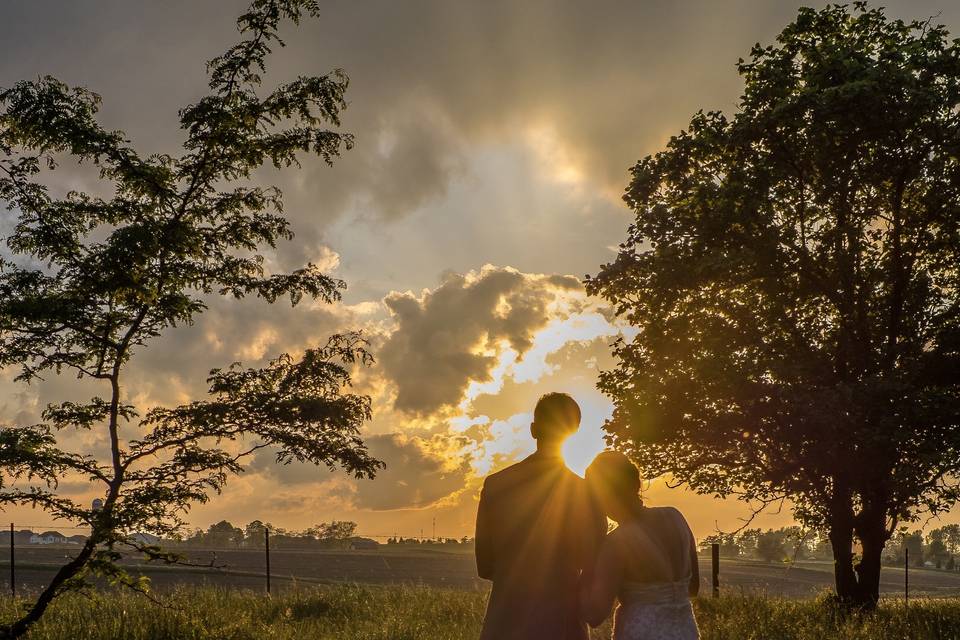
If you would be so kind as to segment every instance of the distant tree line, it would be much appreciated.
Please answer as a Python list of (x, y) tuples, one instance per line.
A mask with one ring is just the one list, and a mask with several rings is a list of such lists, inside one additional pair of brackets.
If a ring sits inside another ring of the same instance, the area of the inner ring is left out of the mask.
[(408, 546), (440, 546), (461, 547), (465, 546), (472, 547), (474, 542), (473, 538), (468, 537), (456, 538), (415, 538), (417, 537), (405, 538), (401, 536), (397, 537), (391, 537), (387, 539), (387, 545)]
[(800, 560), (832, 560), (832, 549), (828, 538), (797, 526), (779, 528), (764, 531), (758, 528), (745, 529), (736, 533), (719, 533), (708, 536), (701, 540), (700, 547), (703, 552), (708, 552), (714, 543), (719, 544), (721, 557), (751, 559), (773, 562)]
[[(759, 560), (769, 562), (812, 560), (833, 560), (833, 551), (828, 537), (796, 526), (764, 530), (758, 528), (746, 529), (736, 533), (719, 533), (707, 536), (700, 541), (700, 551), (709, 553), (712, 544), (718, 544), (721, 557)], [(929, 567), (951, 571), (960, 571), (960, 524), (950, 524), (929, 531), (925, 534), (919, 530), (909, 532), (904, 530), (894, 535), (886, 546), (882, 558), (883, 564), (889, 566), (903, 566), (908, 549), (911, 567)]]
[(918, 530), (912, 532), (902, 531), (893, 537), (887, 545), (883, 557), (884, 564), (902, 566), (906, 558), (906, 551), (909, 550), (910, 564), (917, 567), (924, 566), (951, 571), (960, 571), (960, 524), (950, 524), (924, 533)]
[(330, 549), (344, 549), (375, 546), (377, 541), (356, 535), (357, 523), (349, 521), (334, 521), (318, 524), (300, 531), (289, 530), (256, 520), (252, 521), (242, 528), (224, 520), (211, 525), (205, 530), (199, 528), (178, 540), (170, 541), (170, 546), (181, 546), (205, 548), (236, 548), (256, 549), (265, 547), (266, 532), (269, 528), (271, 548), (284, 549), (302, 549), (307, 548)]

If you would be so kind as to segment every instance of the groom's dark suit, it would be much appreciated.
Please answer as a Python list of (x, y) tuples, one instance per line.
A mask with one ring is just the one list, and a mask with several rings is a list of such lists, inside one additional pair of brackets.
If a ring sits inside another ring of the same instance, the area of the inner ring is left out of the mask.
[(577, 584), (581, 570), (592, 564), (596, 550), (606, 531), (606, 520), (592, 506), (583, 480), (566, 468), (560, 458), (536, 454), (487, 478), (481, 494), (476, 533), (476, 557), (479, 576), (494, 581), (481, 640), (585, 640), (588, 636), (586, 625), (579, 620), (577, 601)]

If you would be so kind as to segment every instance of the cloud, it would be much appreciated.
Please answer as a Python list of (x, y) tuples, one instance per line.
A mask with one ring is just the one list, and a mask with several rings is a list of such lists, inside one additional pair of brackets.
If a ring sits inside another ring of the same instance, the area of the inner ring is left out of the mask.
[[(540, 392), (560, 388), (582, 397), (592, 425), (600, 423), (609, 407), (593, 386), (597, 367), (609, 366), (608, 335), (595, 313), (615, 324), (609, 308), (574, 309), (583, 299), (575, 279), (532, 274), (593, 273), (622, 239), (630, 214), (617, 199), (637, 158), (656, 151), (701, 108), (730, 109), (741, 88), (733, 64), (756, 41), (767, 43), (795, 14), (799, 2), (637, 2), (561, 0), (458, 2), (371, 0), (323, 3), (323, 17), (283, 31), (288, 47), (274, 52), (266, 76), (268, 85), (342, 66), (352, 79), (342, 128), (357, 135), (357, 146), (330, 166), (308, 157), (299, 171), (258, 170), (255, 182), (281, 186), (296, 239), (271, 254), (271, 266), (290, 270), (314, 260), (348, 281), (347, 305), (314, 308), (217, 299), (195, 325), (170, 331), (133, 359), (127, 391), (138, 405), (170, 404), (204, 396), (207, 370), (240, 359), (253, 366), (278, 353), (321, 342), (333, 331), (365, 325), (377, 338), (378, 367), (357, 379), (357, 390), (375, 395), (375, 421), (366, 434), (393, 466), (368, 486), (317, 469), (264, 468), (233, 481), (225, 494), (192, 515), (201, 525), (251, 509), (288, 508), (281, 517), (307, 525), (321, 517), (353, 518), (343, 505), (354, 500), (391, 509), (461, 496), (456, 525), (462, 533), (472, 528), (473, 496), (455, 493), (470, 479), (460, 472), (458, 436), (472, 440), (475, 472), (504, 465), (530, 448), (527, 415)], [(179, 153), (178, 109), (206, 93), (204, 62), (238, 39), (233, 21), (249, 0), (85, 3), (52, 1), (2, 3), (0, 22), (7, 26), (0, 66), (0, 87), (48, 73), (103, 94), (102, 122), (108, 129), (122, 128), (142, 153)], [(66, 375), (24, 389), (4, 379), (0, 415), (10, 422), (33, 422), (46, 402), (89, 398), (95, 391)], [(934, 15), (957, 31), (960, 5), (926, 0), (890, 0), (890, 14), (899, 17)], [(54, 186), (110, 194), (94, 172), (64, 162)], [(390, 532), (423, 523), (394, 512), (371, 512), (364, 516)], [(97, 431), (77, 435), (79, 450), (101, 454), (106, 443)], [(587, 324), (606, 337), (585, 344)], [(452, 419), (470, 425), (461, 433), (446, 430)], [(454, 272), (434, 287), (434, 276), (443, 268)], [(515, 267), (472, 270), (487, 262)]]
[(247, 473), (261, 475), (289, 488), (325, 482), (331, 480), (331, 473), (327, 467), (293, 461), (283, 464), (277, 462), (276, 449), (271, 447), (257, 450), (247, 468)]
[(471, 457), (461, 450), (467, 443), (465, 438), (454, 438), (439, 434), (430, 438), (412, 437), (401, 434), (389, 434), (368, 438), (367, 443), (371, 454), (385, 462), (387, 466), (380, 472), (375, 480), (358, 480), (353, 498), (354, 507), (362, 509), (381, 510), (419, 508), (428, 507), (457, 494), (467, 487), (472, 474)]
[(397, 386), (396, 408), (409, 413), (423, 415), (460, 403), (471, 381), (487, 381), (497, 361), (497, 353), (506, 345), (521, 355), (532, 346), (534, 333), (547, 324), (550, 316), (548, 306), (566, 291), (580, 290), (580, 283), (573, 277), (524, 274), (512, 269), (488, 266), (479, 271), (465, 274), (448, 273), (438, 287), (418, 297), (412, 293), (390, 293), (384, 301), (397, 323), (397, 327), (380, 350), (379, 359), (384, 372)]
[(376, 146), (363, 154), (369, 168), (367, 179), (356, 185), (358, 197), (365, 210), (371, 210), (386, 218), (396, 218), (415, 210), (427, 202), (445, 195), (450, 181), (465, 169), (466, 145), (451, 128), (443, 115), (425, 106), (401, 112), (393, 121), (379, 122), (380, 128), (375, 132)]
[(395, 433), (368, 436), (365, 441), (371, 454), (387, 464), (374, 480), (356, 480), (330, 475), (326, 468), (302, 463), (276, 464), (275, 451), (266, 449), (258, 451), (247, 471), (287, 489), (287, 503), (298, 495), (305, 505), (311, 497), (304, 491), (309, 487), (312, 492), (344, 501), (352, 509), (380, 511), (387, 510), (424, 508), (455, 496), (468, 486), (472, 472), (472, 457), (467, 451), (469, 440), (464, 437), (438, 433), (426, 437)]

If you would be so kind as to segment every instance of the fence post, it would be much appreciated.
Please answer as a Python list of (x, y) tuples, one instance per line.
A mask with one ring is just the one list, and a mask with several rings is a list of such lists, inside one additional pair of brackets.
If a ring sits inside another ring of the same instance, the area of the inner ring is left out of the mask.
[(905, 605), (907, 605), (909, 600), (909, 548), (904, 548), (905, 553), (904, 576), (904, 585)]
[(15, 573), (15, 556), (14, 533), (14, 524), (12, 521), (10, 524), (10, 585), (12, 598), (16, 598)]
[(266, 526), (264, 530), (265, 536), (265, 548), (266, 570), (266, 590), (269, 595), (271, 592), (271, 578), (270, 555), (270, 549), (269, 530)]
[(719, 597), (719, 544), (714, 542), (711, 546), (712, 572), (712, 594), (714, 598)]

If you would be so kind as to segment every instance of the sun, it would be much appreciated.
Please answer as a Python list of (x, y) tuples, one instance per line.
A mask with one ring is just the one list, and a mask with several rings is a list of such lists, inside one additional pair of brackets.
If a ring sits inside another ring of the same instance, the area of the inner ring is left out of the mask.
[(602, 424), (604, 417), (598, 411), (596, 415), (591, 415), (584, 406), (584, 413), (580, 429), (568, 439), (563, 448), (563, 455), (566, 466), (582, 477), (586, 469), (595, 456), (606, 448), (603, 438)]

